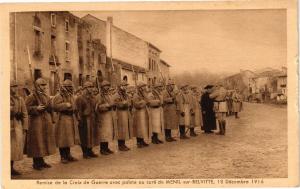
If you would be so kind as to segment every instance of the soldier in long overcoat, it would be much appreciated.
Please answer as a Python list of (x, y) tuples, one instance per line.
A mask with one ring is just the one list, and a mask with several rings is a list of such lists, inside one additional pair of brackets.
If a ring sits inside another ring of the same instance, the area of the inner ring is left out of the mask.
[(59, 149), (62, 163), (66, 163), (70, 162), (77, 161), (77, 159), (71, 156), (70, 147), (74, 146), (75, 144), (79, 144), (80, 142), (77, 124), (77, 120), (75, 114), (75, 104), (73, 94), (73, 84), (71, 80), (65, 80), (62, 84), (61, 88), (58, 94), (54, 97), (52, 102), (54, 111), (57, 112), (58, 119), (56, 123), (56, 143)]
[(213, 131), (211, 131), (216, 129), (216, 119), (214, 109), (214, 100), (211, 98), (209, 96), (212, 91), (213, 86), (211, 85), (207, 85), (204, 89), (204, 93), (202, 94), (200, 103), (202, 112), (203, 124), (202, 131), (203, 129), (205, 134), (209, 134), (213, 133)]
[(164, 118), (165, 138), (167, 142), (171, 142), (176, 141), (176, 139), (172, 137), (172, 130), (178, 129), (179, 119), (179, 113), (180, 115), (179, 108), (177, 98), (176, 98), (178, 94), (174, 92), (176, 91), (174, 90), (175, 86), (175, 82), (171, 80), (169, 80), (166, 86), (166, 88), (163, 92), (163, 96), (164, 104), (163, 108), (164, 112), (163, 111)]
[(125, 81), (122, 81), (118, 87), (117, 96), (115, 100), (117, 113), (117, 121), (118, 141), (118, 147), (120, 151), (126, 151), (130, 150), (126, 145), (125, 141), (131, 138), (132, 136), (132, 131), (130, 128), (131, 121), (130, 120), (130, 110), (131, 100), (128, 95), (126, 90), (128, 85)]
[(96, 123), (98, 126), (98, 131), (100, 143), (100, 153), (103, 155), (108, 155), (113, 153), (113, 151), (109, 149), (109, 142), (112, 142), (114, 139), (116, 134), (115, 131), (116, 124), (114, 118), (113, 112), (116, 105), (109, 92), (110, 88), (110, 84), (109, 82), (104, 80), (101, 84), (101, 89), (99, 94), (96, 99), (96, 105), (97, 119)]
[(163, 107), (162, 109), (163, 103), (163, 96), (161, 93), (163, 89), (164, 86), (160, 83), (156, 83), (154, 87), (148, 95), (149, 112), (151, 121), (152, 131), (152, 137), (151, 137), (153, 145), (154, 144), (159, 144), (163, 143), (163, 141), (159, 139), (158, 135), (162, 133), (163, 133), (164, 129), (163, 112)]
[(51, 155), (56, 152), (55, 137), (55, 130), (51, 114), (52, 114), (52, 110), (50, 97), (46, 94), (46, 90), (47, 84), (46, 79), (40, 78), (35, 81), (35, 87), (36, 85), (35, 91), (27, 97), (26, 102), (29, 118), (29, 124), (27, 136), (27, 153), (28, 157), (33, 157), (33, 169), (40, 170), (44, 168), (50, 168), (51, 166), (45, 162), (43, 157)]
[(14, 161), (18, 161), (23, 159), (23, 155), (24, 141), (25, 137), (28, 127), (28, 116), (26, 106), (24, 101), (22, 97), (19, 96), (18, 91), (18, 86), (16, 82), (15, 81), (11, 81), (10, 86), (10, 127), (11, 135), (10, 133), (11, 141), (11, 176), (20, 175), (21, 173), (14, 169)]
[(133, 105), (134, 109), (133, 118), (133, 132), (137, 139), (137, 144), (138, 148), (142, 148), (150, 145), (145, 142), (145, 139), (149, 139), (152, 132), (149, 121), (150, 121), (149, 116), (149, 111), (147, 106), (148, 104), (147, 94), (146, 89), (147, 91), (147, 86), (145, 83), (139, 82), (137, 85), (137, 92), (134, 94), (133, 99)]
[(237, 88), (233, 93), (232, 96), (232, 102), (233, 100), (232, 109), (233, 113), (234, 112), (236, 120), (238, 118), (239, 118), (238, 114), (242, 109), (242, 97)]
[(193, 137), (197, 136), (197, 135), (194, 130), (196, 126), (197, 127), (202, 127), (203, 124), (202, 117), (200, 102), (200, 95), (196, 86), (192, 86), (191, 89), (191, 105), (192, 109), (191, 116), (190, 136)]
[(95, 99), (93, 95), (93, 83), (89, 81), (85, 81), (83, 89), (82, 94), (78, 96), (75, 100), (75, 108), (76, 116), (78, 123), (78, 128), (79, 132), (80, 140), (83, 156), (86, 159), (98, 157), (92, 150), (92, 148), (98, 144), (98, 139), (95, 121)]
[(181, 91), (178, 97), (178, 104), (180, 113), (179, 116), (179, 123), (180, 139), (188, 139), (190, 138), (186, 136), (186, 128), (189, 128), (191, 123), (191, 111), (192, 109), (191, 104), (191, 100), (190, 95), (188, 89), (188, 85), (184, 85), (180, 87)]
[(214, 99), (214, 109), (219, 126), (219, 133), (216, 133), (220, 135), (225, 135), (226, 125), (226, 121), (227, 105), (225, 97), (226, 99), (227, 90), (220, 84), (214, 88), (212, 92), (209, 96), (210, 98)]

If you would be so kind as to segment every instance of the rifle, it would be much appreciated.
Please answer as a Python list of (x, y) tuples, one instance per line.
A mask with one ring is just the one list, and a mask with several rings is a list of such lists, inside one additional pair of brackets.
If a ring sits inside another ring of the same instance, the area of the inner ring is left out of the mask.
[(36, 93), (35, 95), (38, 102), (38, 105), (43, 105), (39, 95), (37, 94), (37, 86), (34, 80), (32, 70), (31, 56), (30, 53), (29, 46), (27, 45), (28, 62), (29, 66), (30, 76), (31, 81), (33, 85), (34, 89), (35, 92), (33, 93)]
[(164, 77), (160, 68), (160, 65), (158, 64), (157, 63), (159, 71), (163, 80), (163, 84), (169, 96), (172, 97), (172, 95), (170, 91), (168, 89), (166, 85), (166, 79)]

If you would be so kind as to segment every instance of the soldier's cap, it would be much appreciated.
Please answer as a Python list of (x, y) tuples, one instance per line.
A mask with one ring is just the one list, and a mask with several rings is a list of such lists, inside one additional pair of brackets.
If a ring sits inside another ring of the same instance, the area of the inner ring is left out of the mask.
[(139, 88), (143, 87), (148, 85), (147, 84), (142, 82), (138, 82), (137, 87)]
[(129, 84), (125, 81), (121, 81), (120, 86), (128, 86)]
[(72, 81), (68, 79), (66, 80), (62, 83), (63, 88), (64, 87), (72, 87), (73, 85)]
[(101, 87), (108, 86), (110, 86), (110, 82), (109, 82), (105, 80), (101, 82)]
[(210, 89), (214, 87), (213, 85), (207, 85), (203, 88), (206, 89)]
[(187, 84), (185, 84), (181, 86), (180, 89), (183, 89), (188, 87), (190, 85)]
[(42, 85), (47, 85), (47, 84), (46, 80), (42, 78), (38, 78), (35, 82), (37, 83), (35, 84)]
[(13, 79), (10, 83), (10, 87), (17, 87), (18, 85), (16, 81), (14, 80)]
[(93, 87), (93, 83), (90, 81), (86, 81), (84, 84), (83, 88), (92, 87)]
[(175, 82), (173, 80), (169, 80), (167, 84), (168, 85), (175, 85)]

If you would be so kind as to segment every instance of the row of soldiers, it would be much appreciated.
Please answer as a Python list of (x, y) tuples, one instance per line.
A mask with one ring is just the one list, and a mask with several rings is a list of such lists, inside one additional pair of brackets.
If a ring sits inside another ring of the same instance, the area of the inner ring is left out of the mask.
[[(43, 158), (55, 153), (58, 146), (62, 163), (78, 161), (71, 155), (70, 146), (80, 145), (84, 159), (94, 158), (98, 156), (92, 149), (99, 144), (101, 155), (109, 155), (113, 153), (108, 144), (117, 139), (119, 151), (126, 151), (130, 150), (125, 142), (135, 136), (138, 148), (148, 147), (147, 139), (151, 139), (152, 144), (159, 144), (163, 143), (162, 135), (167, 142), (177, 141), (172, 135), (172, 130), (179, 129), (180, 139), (188, 139), (187, 132), (192, 137), (198, 136), (195, 132), (195, 127), (200, 126), (205, 130), (207, 126), (206, 118), (209, 110), (201, 110), (200, 98), (205, 102), (205, 94), (201, 95), (196, 87), (182, 86), (177, 90), (175, 83), (171, 80), (165, 85), (159, 83), (152, 87), (147, 86), (147, 84), (140, 82), (134, 87), (130, 86), (124, 81), (116, 88), (112, 88), (108, 80), (95, 85), (91, 81), (86, 81), (83, 87), (74, 92), (72, 80), (65, 80), (62, 84), (58, 93), (52, 99), (46, 94), (47, 81), (41, 77), (35, 81), (35, 90), (24, 100), (18, 94), (18, 86), (16, 82), (11, 82), (11, 172), (13, 176), (21, 174), (14, 169), (13, 162), (22, 159), (24, 150), (28, 157), (33, 158), (33, 169), (40, 170), (51, 167)], [(225, 134), (225, 120), (221, 102), (225, 102), (224, 88), (215, 88), (213, 92), (209, 92), (211, 88), (207, 88), (208, 96), (219, 106), (213, 110), (217, 116), (221, 134)], [(24, 144), (24, 136), (26, 136), (26, 140)]]

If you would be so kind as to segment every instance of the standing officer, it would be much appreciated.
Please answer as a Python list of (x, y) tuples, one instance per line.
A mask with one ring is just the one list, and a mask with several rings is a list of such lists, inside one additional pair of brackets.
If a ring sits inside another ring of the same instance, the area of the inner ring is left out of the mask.
[(176, 94), (174, 89), (175, 87), (175, 82), (171, 80), (169, 80), (167, 84), (166, 88), (163, 93), (164, 107), (163, 106), (164, 113), (163, 111), (164, 119), (165, 137), (167, 142), (172, 142), (177, 140), (173, 138), (171, 133), (172, 131), (173, 130), (178, 128), (179, 114), (178, 104), (177, 99), (177, 94)]
[(191, 108), (192, 110), (191, 115), (191, 119), (190, 136), (192, 137), (196, 137), (197, 135), (194, 130), (196, 128), (194, 127), (199, 127), (203, 125), (202, 116), (200, 105), (200, 95), (196, 86), (192, 86), (191, 89)]
[(93, 83), (87, 80), (84, 84), (83, 91), (82, 89), (82, 94), (76, 98), (75, 102), (76, 108), (76, 115), (78, 122), (78, 128), (80, 137), (80, 141), (83, 154), (83, 158), (87, 159), (92, 158), (98, 157), (92, 150), (93, 146), (94, 146), (99, 143), (98, 142), (97, 131), (95, 128), (95, 100), (93, 94)]
[(117, 120), (118, 140), (118, 147), (120, 151), (126, 151), (131, 150), (126, 146), (125, 141), (131, 138), (132, 134), (131, 132), (130, 134), (130, 127), (129, 110), (131, 103), (126, 90), (128, 85), (126, 81), (122, 81), (119, 86), (118, 89), (117, 95), (118, 95), (115, 101), (116, 102), (117, 112)]
[(233, 113), (234, 112), (236, 120), (237, 119), (239, 118), (238, 114), (242, 109), (242, 98), (241, 94), (240, 94), (238, 89), (237, 89), (233, 92), (232, 97), (232, 102), (233, 100), (232, 109)]
[(48, 156), (54, 154), (56, 150), (55, 139), (54, 126), (53, 121), (51, 116), (52, 110), (50, 101), (50, 97), (46, 93), (47, 82), (42, 78), (40, 78), (35, 81), (35, 87), (36, 85), (35, 91), (26, 98), (26, 104), (29, 116), (29, 126), (27, 136), (27, 153), (28, 157), (33, 157), (33, 168), (37, 170), (41, 170), (44, 168), (50, 168), (51, 166), (45, 162), (43, 157)]
[(163, 131), (163, 111), (162, 107), (163, 103), (163, 96), (161, 93), (163, 89), (163, 85), (162, 84), (158, 82), (154, 87), (150, 93), (148, 95), (149, 110), (151, 122), (150, 126), (152, 126), (152, 143), (155, 144), (160, 144), (164, 142), (160, 140), (159, 141), (158, 135), (162, 133)]
[(211, 97), (210, 99), (210, 95), (212, 91), (213, 85), (208, 85), (203, 89), (205, 90), (201, 97), (201, 108), (202, 112), (203, 124), (202, 130), (204, 130), (204, 133), (207, 134), (212, 134), (213, 132), (214, 131), (211, 131), (216, 129), (216, 119), (214, 109), (214, 101)]
[(21, 173), (14, 169), (13, 164), (14, 166), (14, 161), (18, 161), (23, 159), (23, 155), (24, 141), (25, 137), (28, 127), (28, 116), (26, 106), (24, 101), (22, 97), (19, 96), (18, 91), (18, 86), (16, 82), (15, 81), (11, 81), (10, 86), (10, 125), (11, 135), (10, 133), (11, 141), (11, 174), (12, 176), (21, 175)]
[(186, 127), (190, 128), (191, 114), (191, 100), (188, 89), (188, 85), (182, 85), (180, 89), (181, 89), (180, 95), (178, 99), (179, 99), (179, 103), (178, 101), (180, 114), (179, 117), (179, 123), (180, 139), (188, 139), (190, 138), (186, 136)]
[(149, 119), (147, 103), (147, 95), (146, 91), (148, 86), (144, 83), (140, 82), (137, 85), (137, 91), (133, 98), (133, 105), (135, 110), (134, 112), (133, 125), (133, 129), (137, 138), (137, 144), (138, 148), (142, 148), (150, 145), (146, 143), (144, 139), (149, 137), (150, 133), (152, 133), (151, 129), (149, 126)]
[(96, 101), (97, 122), (98, 127), (98, 131), (100, 142), (100, 153), (103, 155), (108, 155), (113, 153), (113, 151), (109, 149), (109, 142), (112, 142), (114, 138), (116, 133), (114, 131), (114, 120), (113, 113), (115, 106), (115, 104), (113, 100), (111, 95), (109, 93), (110, 88), (110, 84), (109, 82), (104, 80), (101, 84), (101, 90), (98, 95)]
[(71, 80), (65, 80), (61, 86), (59, 93), (53, 98), (53, 108), (58, 114), (58, 120), (56, 124), (56, 143), (59, 148), (62, 163), (66, 163), (70, 162), (77, 161), (77, 159), (73, 157), (70, 152), (70, 147), (74, 146), (75, 144), (79, 144), (79, 135), (77, 126), (75, 121), (77, 121), (75, 115), (75, 105), (73, 95), (73, 84)]
[(210, 96), (210, 98), (214, 99), (214, 110), (216, 114), (216, 117), (218, 121), (219, 127), (220, 132), (216, 134), (221, 135), (225, 135), (226, 123), (226, 114), (227, 110), (226, 97), (227, 92), (225, 88), (220, 84), (218, 85), (217, 85), (213, 91), (209, 96)]

